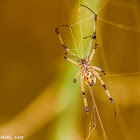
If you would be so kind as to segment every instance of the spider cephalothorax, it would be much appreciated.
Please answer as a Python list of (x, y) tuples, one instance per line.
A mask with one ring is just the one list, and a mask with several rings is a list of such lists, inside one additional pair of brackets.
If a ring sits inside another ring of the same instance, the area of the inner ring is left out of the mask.
[(87, 63), (85, 59), (85, 58), (81, 60), (82, 64), (83, 65), (87, 65)]
[[(109, 98), (110, 102), (114, 104), (114, 102), (104, 82), (100, 76), (100, 73), (103, 73), (105, 76), (105, 72), (102, 69), (95, 66), (92, 66), (90, 65), (92, 60), (95, 53), (96, 47), (97, 49), (96, 32), (96, 27), (97, 15), (90, 9), (87, 6), (81, 5), (89, 9), (95, 16), (95, 18), (94, 31), (92, 36), (89, 36), (87, 37), (91, 37), (90, 45), (89, 45), (86, 56), (84, 59), (81, 59), (78, 57), (73, 53), (66, 47), (60, 35), (58, 28), (62, 27), (62, 26), (66, 26), (71, 28), (71, 26), (67, 25), (63, 25), (57, 28), (55, 30), (61, 43), (62, 43), (63, 48), (67, 51), (66, 52), (64, 56), (65, 59), (71, 62), (80, 68), (80, 69), (76, 75), (73, 81), (75, 84), (77, 80), (77, 78), (81, 73), (81, 84), (82, 92), (84, 100), (85, 109), (89, 117), (88, 108), (88, 106), (86, 98), (85, 90), (84, 86), (84, 82), (88, 85), (91, 90), (92, 88), (92, 87), (96, 82), (96, 78), (98, 79), (105, 90), (106, 93)], [(74, 57), (74, 58), (77, 62), (77, 63), (66, 56), (66, 55), (70, 55), (70, 56)], [(95, 41), (95, 45), (92, 49), (93, 39)], [(114, 105), (115, 115), (116, 117), (116, 112), (115, 107)], [(91, 123), (95, 126), (93, 122)], [(87, 38), (86, 36), (85, 38)]]

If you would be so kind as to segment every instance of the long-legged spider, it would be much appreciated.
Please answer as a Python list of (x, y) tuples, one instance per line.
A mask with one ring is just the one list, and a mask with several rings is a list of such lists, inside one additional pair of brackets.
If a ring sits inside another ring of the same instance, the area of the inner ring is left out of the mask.
[[(74, 64), (80, 68), (80, 69), (73, 80), (74, 84), (75, 82), (76, 84), (77, 78), (81, 73), (81, 85), (83, 97), (84, 101), (85, 109), (87, 113), (88, 117), (89, 116), (89, 112), (88, 105), (85, 92), (84, 83), (85, 82), (91, 89), (92, 91), (92, 87), (96, 82), (96, 77), (100, 82), (101, 84), (104, 88), (106, 93), (109, 98), (110, 102), (112, 103), (114, 107), (115, 115), (116, 117), (116, 111), (113, 99), (110, 94), (104, 82), (100, 76), (99, 72), (103, 73), (105, 76), (105, 72), (102, 69), (95, 66), (92, 66), (90, 65), (96, 50), (97, 46), (96, 34), (96, 30), (97, 14), (91, 10), (91, 9), (84, 5), (80, 5), (90, 10), (95, 16), (95, 18), (94, 31), (92, 36), (87, 36), (90, 37), (91, 37), (90, 45), (89, 45), (86, 56), (84, 59), (81, 59), (75, 55), (75, 54), (71, 52), (71, 50), (66, 47), (59, 32), (58, 28), (62, 27), (63, 26), (67, 26), (71, 28), (73, 28), (72, 27), (68, 25), (64, 25), (60, 26), (57, 28), (55, 30), (61, 43), (63, 47), (66, 51), (64, 58)], [(66, 55), (70, 55), (76, 59), (77, 63), (66, 56)], [(91, 52), (93, 42), (95, 39), (95, 45), (92, 51)], [(92, 125), (96, 128), (96, 127), (95, 123), (91, 120)], [(93, 109), (94, 107), (94, 102), (93, 104)], [(86, 36), (85, 38), (87, 38)]]

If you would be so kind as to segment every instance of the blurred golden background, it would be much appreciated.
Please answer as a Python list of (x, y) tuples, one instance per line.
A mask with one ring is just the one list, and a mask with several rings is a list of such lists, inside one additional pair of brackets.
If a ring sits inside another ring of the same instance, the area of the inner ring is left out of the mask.
[[(62, 0), (48, 1), (42, 0), (38, 1), (14, 0), (0, 0), (0, 62), (1, 66), (0, 73), (0, 123), (0, 135), (23, 135), (25, 140), (85, 140), (88, 134), (89, 121), (85, 112), (80, 85), (80, 79), (74, 85), (72, 81), (79, 68), (63, 59), (64, 51), (59, 41), (54, 29), (60, 25), (67, 24), (72, 25), (78, 17), (77, 12), (79, 3), (75, 0)], [(104, 69), (109, 74), (131, 73), (140, 72), (140, 13), (140, 1), (136, 0), (87, 0), (80, 3), (90, 7), (93, 11), (97, 12), (99, 19), (97, 19), (97, 41), (99, 45), (94, 58), (93, 64)], [(98, 81), (93, 89), (95, 98), (104, 127), (109, 140), (136, 140), (140, 139), (139, 129), (140, 123), (140, 75), (132, 74), (128, 74), (123, 76), (110, 76), (103, 77), (115, 102), (117, 111), (117, 118), (114, 117), (113, 108), (108, 99), (102, 87)], [(99, 122), (97, 120), (97, 129), (91, 134), (90, 139), (102, 140), (103, 138)], [(91, 98), (92, 97), (88, 96), (88, 102), (92, 106)], [(69, 40), (69, 34), (64, 39)]]

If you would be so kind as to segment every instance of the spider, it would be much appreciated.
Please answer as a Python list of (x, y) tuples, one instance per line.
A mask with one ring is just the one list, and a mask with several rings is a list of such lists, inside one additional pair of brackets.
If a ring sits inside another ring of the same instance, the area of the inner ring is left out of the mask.
[[(75, 82), (76, 84), (77, 78), (81, 73), (81, 86), (84, 102), (85, 107), (85, 111), (86, 111), (88, 116), (89, 116), (89, 112), (88, 105), (85, 92), (84, 83), (85, 82), (92, 90), (92, 86), (96, 83), (96, 78), (98, 79), (105, 90), (106, 93), (109, 98), (110, 102), (113, 104), (115, 113), (115, 118), (116, 116), (116, 111), (113, 98), (111, 96), (107, 88), (107, 87), (104, 82), (100, 76), (99, 72), (103, 73), (104, 76), (105, 74), (106, 73), (102, 69), (95, 66), (91, 66), (91, 62), (95, 53), (97, 47), (96, 32), (97, 14), (89, 8), (88, 7), (84, 5), (80, 5), (90, 10), (95, 16), (94, 20), (95, 20), (93, 36), (87, 36), (92, 38), (91, 39), (87, 52), (86, 57), (83, 59), (81, 59), (74, 54), (71, 50), (66, 47), (63, 41), (58, 29), (63, 26), (67, 26), (71, 28), (73, 28), (72, 27), (68, 25), (64, 25), (60, 26), (57, 28), (55, 30), (62, 45), (66, 52), (64, 56), (64, 58), (80, 68), (80, 69), (77, 73), (74, 79), (73, 80), (74, 84)], [(67, 57), (67, 55), (69, 55), (73, 57), (77, 62), (74, 61)], [(95, 45), (93, 49), (92, 48), (92, 46), (94, 39), (95, 41)], [(96, 128), (96, 126), (94, 122), (92, 121), (91, 120), (92, 125)], [(86, 36), (85, 38), (87, 38)], [(91, 48), (92, 50), (91, 52)]]

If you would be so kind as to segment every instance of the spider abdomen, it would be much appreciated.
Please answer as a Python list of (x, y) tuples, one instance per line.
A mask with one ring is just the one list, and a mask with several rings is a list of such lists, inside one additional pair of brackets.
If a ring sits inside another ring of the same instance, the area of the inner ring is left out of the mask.
[(90, 72), (85, 72), (84, 78), (85, 82), (89, 84), (91, 86), (93, 86), (96, 82), (96, 76)]

